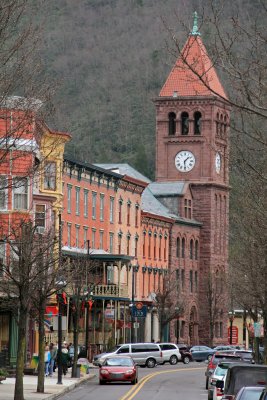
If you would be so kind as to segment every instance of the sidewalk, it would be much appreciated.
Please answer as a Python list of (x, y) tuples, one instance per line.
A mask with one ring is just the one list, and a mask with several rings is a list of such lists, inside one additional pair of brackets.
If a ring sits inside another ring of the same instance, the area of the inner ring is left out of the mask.
[[(25, 400), (48, 400), (57, 399), (61, 395), (73, 389), (77, 386), (86, 381), (93, 378), (97, 373), (99, 369), (91, 368), (89, 374), (85, 374), (79, 378), (71, 378), (71, 370), (69, 367), (69, 371), (66, 376), (62, 375), (62, 385), (57, 385), (57, 373), (54, 373), (53, 377), (45, 377), (45, 393), (36, 393), (37, 383), (37, 376), (29, 375), (24, 375), (24, 396)], [(8, 378), (0, 383), (0, 400), (13, 400), (14, 396), (15, 378)]]

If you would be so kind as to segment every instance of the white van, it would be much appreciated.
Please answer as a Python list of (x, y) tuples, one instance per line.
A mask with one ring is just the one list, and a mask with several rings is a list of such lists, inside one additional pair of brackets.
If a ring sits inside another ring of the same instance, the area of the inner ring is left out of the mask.
[(118, 355), (122, 354), (131, 356), (134, 361), (137, 365), (144, 366), (150, 368), (154, 368), (158, 364), (163, 364), (163, 355), (161, 350), (158, 344), (154, 343), (136, 343), (134, 344), (123, 344), (117, 347), (113, 350), (107, 353), (103, 353), (95, 356), (93, 360), (93, 364), (97, 366), (101, 366), (106, 357), (113, 355)]

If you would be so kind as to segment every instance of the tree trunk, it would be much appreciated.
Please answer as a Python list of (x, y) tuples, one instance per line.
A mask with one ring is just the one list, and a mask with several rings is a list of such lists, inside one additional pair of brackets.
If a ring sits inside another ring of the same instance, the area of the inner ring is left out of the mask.
[(72, 368), (72, 377), (77, 377), (77, 369), (78, 351), (79, 331), (79, 324), (81, 305), (79, 299), (77, 301), (76, 310), (74, 316), (73, 336), (74, 356)]
[(14, 396), (14, 400), (24, 400), (23, 377), (25, 358), (26, 338), (27, 316), (27, 311), (24, 307), (20, 305), (19, 311), (18, 332), (18, 349), (17, 353), (16, 374), (16, 378)]
[(39, 356), (38, 373), (37, 392), (40, 393), (44, 393), (44, 377), (45, 363), (44, 358), (45, 346), (44, 337), (45, 339), (44, 320), (44, 306), (40, 307), (38, 320), (39, 328)]

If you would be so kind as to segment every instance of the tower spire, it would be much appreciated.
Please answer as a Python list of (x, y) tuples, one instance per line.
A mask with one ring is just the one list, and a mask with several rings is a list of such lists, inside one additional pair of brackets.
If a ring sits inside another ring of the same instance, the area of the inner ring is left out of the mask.
[(196, 35), (200, 36), (201, 35), (199, 31), (198, 30), (198, 18), (199, 18), (196, 11), (193, 14), (194, 19), (193, 20), (193, 26), (191, 34), (193, 36), (198, 36)]

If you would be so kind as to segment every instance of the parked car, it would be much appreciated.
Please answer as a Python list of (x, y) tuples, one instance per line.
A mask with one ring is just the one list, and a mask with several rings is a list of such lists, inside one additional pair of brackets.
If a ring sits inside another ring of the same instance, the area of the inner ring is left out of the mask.
[(236, 355), (229, 353), (221, 352), (217, 352), (212, 355), (212, 356), (209, 362), (208, 363), (205, 373), (206, 379), (206, 389), (209, 389), (209, 384), (210, 378), (214, 371), (218, 363), (225, 361), (234, 362), (242, 362), (242, 358), (237, 355)]
[(193, 358), (190, 350), (188, 346), (183, 344), (177, 344), (178, 347), (181, 355), (181, 360), (184, 364), (188, 364), (191, 361), (193, 361)]
[[(252, 387), (244, 387), (240, 389), (236, 396), (236, 400), (255, 400), (266, 399), (266, 390), (260, 387), (254, 386)], [(265, 391), (265, 397), (262, 397), (262, 394), (263, 396)]]
[(145, 366), (149, 368), (153, 368), (158, 364), (163, 364), (163, 356), (162, 351), (159, 344), (153, 343), (137, 343), (135, 344), (124, 344), (116, 348), (112, 351), (108, 353), (102, 353), (95, 356), (93, 360), (93, 364), (99, 366), (103, 364), (104, 360), (108, 357), (112, 355), (127, 355), (132, 357), (135, 363), (141, 366)]
[(226, 374), (229, 366), (230, 364), (231, 366), (234, 361), (220, 361), (215, 368), (215, 369), (209, 378), (208, 385), (208, 400), (220, 400), (222, 397), (222, 392), (221, 390), (217, 390), (216, 386), (216, 382), (219, 380), (224, 380)]
[(167, 362), (168, 362), (172, 365), (176, 365), (175, 364), (182, 359), (181, 354), (177, 345), (172, 343), (159, 343), (159, 345), (162, 351), (163, 357), (163, 364)]
[(227, 350), (231, 351), (234, 350), (232, 346), (230, 345), (220, 345), (213, 348), (215, 351), (229, 351)]
[(249, 363), (255, 363), (254, 356), (253, 352), (250, 350), (236, 350), (235, 349), (234, 354), (237, 355), (242, 358), (243, 361)]
[(215, 352), (217, 351), (207, 346), (194, 346), (190, 348), (193, 360), (198, 361), (210, 360), (210, 359)]
[(138, 371), (136, 366), (133, 360), (130, 356), (120, 355), (121, 356), (115, 355), (117, 356), (109, 356), (104, 360), (102, 365), (99, 369), (99, 383), (100, 385), (104, 384), (108, 382), (128, 381), (135, 385), (138, 381)]
[(225, 376), (225, 382), (218, 380), (216, 383), (216, 388), (220, 389), (223, 393), (222, 399), (233, 400), (235, 399), (238, 392), (242, 387), (247, 386), (265, 386), (267, 383), (266, 377), (267, 373), (267, 366), (259, 365), (254, 365), (242, 362), (244, 363), (229, 365), (227, 372)]

